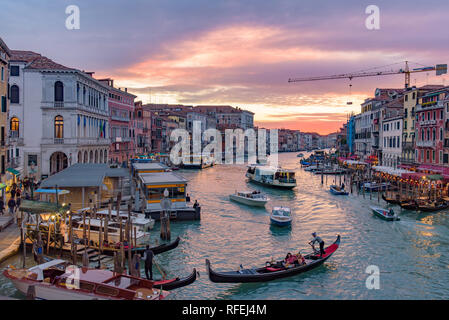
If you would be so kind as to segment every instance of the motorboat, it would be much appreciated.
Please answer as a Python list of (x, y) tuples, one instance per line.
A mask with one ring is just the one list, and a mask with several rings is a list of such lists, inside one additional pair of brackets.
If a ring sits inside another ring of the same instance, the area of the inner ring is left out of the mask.
[(272, 210), (270, 217), (271, 224), (284, 227), (285, 226), (290, 226), (292, 221), (291, 210), (290, 208), (286, 207), (274, 207)]
[(235, 194), (231, 194), (230, 197), (231, 200), (247, 205), (251, 206), (264, 207), (268, 200), (267, 196), (259, 191), (236, 191)]
[(55, 259), (27, 269), (19, 269), (9, 266), (2, 274), (10, 280), (19, 291), (26, 295), (31, 291), (36, 299), (53, 300), (160, 300), (165, 298), (169, 292), (154, 288), (154, 281), (102, 269), (80, 268), (69, 265), (65, 260)]
[(267, 186), (279, 188), (290, 189), (296, 187), (295, 171), (293, 171), (280, 168), (254, 165), (249, 165), (245, 176), (251, 181)]

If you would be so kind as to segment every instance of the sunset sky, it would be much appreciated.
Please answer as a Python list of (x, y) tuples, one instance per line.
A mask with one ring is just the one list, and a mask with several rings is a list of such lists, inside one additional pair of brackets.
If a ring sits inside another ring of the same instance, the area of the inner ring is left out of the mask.
[[(373, 94), (375, 88), (402, 88), (405, 78), (401, 75), (370, 78), (354, 79), (351, 95), (348, 80), (337, 80), (297, 83), (287, 83), (288, 78), (326, 75), (351, 72), (406, 61), (431, 66), (449, 61), (449, 31), (447, 17), (449, 2), (432, 0), (422, 1), (412, 0), (380, 1), (342, 0), (336, 1), (312, 0), (239, 0), (177, 0), (146, 1), (82, 0), (3, 0), (0, 15), (0, 35), (11, 49), (30, 50), (40, 53), (64, 65), (87, 71), (94, 71), (96, 77), (109, 77), (115, 79), (116, 87), (125, 87), (145, 102), (159, 103), (206, 104), (223, 104), (237, 106), (255, 112), (255, 124), (269, 128), (287, 128), (318, 132), (324, 134), (336, 131), (346, 119), (349, 112), (358, 112), (362, 101)], [(436, 77), (433, 72), (412, 75), (412, 85), (449, 84), (449, 76)], [(81, 9), (81, 30), (67, 30), (65, 8), (69, 5), (76, 5)], [(368, 30), (365, 26), (366, 6), (374, 4), (380, 8), (380, 30)], [(400, 63), (389, 69), (403, 68)]]

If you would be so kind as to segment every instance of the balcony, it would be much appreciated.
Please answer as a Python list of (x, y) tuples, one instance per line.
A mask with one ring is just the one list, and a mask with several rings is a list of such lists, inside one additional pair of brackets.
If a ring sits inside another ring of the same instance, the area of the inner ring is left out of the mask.
[(417, 141), (416, 144), (417, 147), (435, 147), (436, 143), (437, 142), (430, 140), (432, 141)]
[(102, 145), (106, 146), (111, 144), (111, 139), (107, 138), (42, 138), (42, 144), (47, 145), (54, 145), (52, 144), (61, 145), (61, 144), (68, 145), (98, 145), (102, 146)]
[(423, 120), (425, 121), (421, 121), (419, 122), (420, 126), (436, 125), (437, 121), (436, 123), (436, 120)]
[(111, 120), (119, 121), (124, 122), (129, 122), (130, 120), (130, 118), (128, 117), (123, 117), (115, 115), (111, 115)]
[(54, 108), (64, 108), (64, 102), (62, 101), (55, 101), (54, 104)]
[(413, 142), (403, 142), (402, 144), (402, 148), (405, 149), (409, 150), (413, 150), (415, 146), (414, 147), (415, 143)]

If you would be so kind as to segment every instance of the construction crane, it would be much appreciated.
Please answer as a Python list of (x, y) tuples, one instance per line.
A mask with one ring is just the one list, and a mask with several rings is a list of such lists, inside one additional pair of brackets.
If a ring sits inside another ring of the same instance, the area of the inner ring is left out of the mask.
[(405, 86), (406, 88), (410, 87), (410, 75), (413, 73), (436, 71), (436, 75), (438, 76), (443, 74), (447, 74), (447, 64), (439, 64), (434, 66), (426, 67), (415, 68), (410, 70), (408, 61), (405, 61), (405, 67), (398, 70), (374, 71), (369, 71), (373, 69), (378, 69), (382, 67), (368, 69), (368, 70), (351, 73), (333, 75), (325, 76), (307, 77), (301, 78), (289, 78), (288, 83), (295, 82), (317, 81), (321, 80), (342, 79), (347, 79), (351, 80), (354, 78), (367, 77), (384, 76), (400, 74), (405, 74)]

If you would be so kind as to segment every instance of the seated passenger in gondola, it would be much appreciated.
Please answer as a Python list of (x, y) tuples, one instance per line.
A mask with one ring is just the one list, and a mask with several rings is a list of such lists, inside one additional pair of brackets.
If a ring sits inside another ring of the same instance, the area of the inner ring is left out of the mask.
[(305, 265), (306, 263), (305, 259), (300, 252), (299, 250), (297, 256), (296, 254), (297, 260), (297, 262), (296, 263), (300, 265)]
[(393, 209), (390, 208), (389, 212), (388, 213), (389, 216), (394, 216), (395, 214), (393, 210)]

